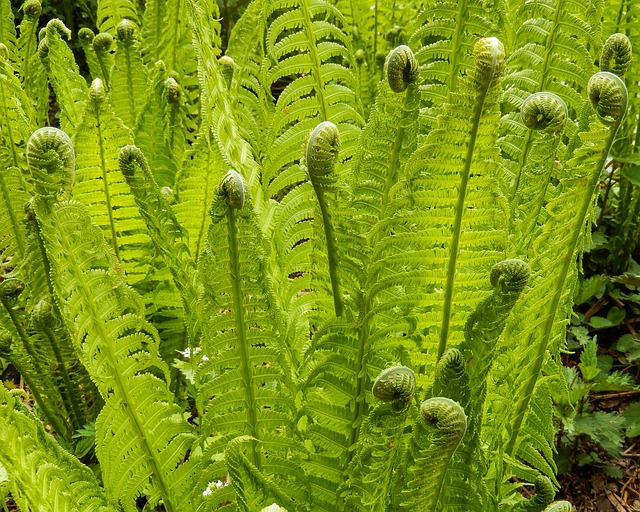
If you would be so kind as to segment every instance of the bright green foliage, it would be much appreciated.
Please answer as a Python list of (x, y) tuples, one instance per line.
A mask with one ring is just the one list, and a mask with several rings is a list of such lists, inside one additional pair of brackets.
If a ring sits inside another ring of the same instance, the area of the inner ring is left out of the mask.
[[(85, 27), (78, 35), (88, 66), (78, 67), (65, 40), (72, 36), (60, 20), (49, 20), (35, 51), (40, 3), (27, 1), (17, 37), (7, 1), (0, 1), (0, 354), (18, 369), (35, 401), (33, 416), (0, 389), (0, 464), (8, 470), (12, 497), (26, 511), (54, 504), (55, 510), (291, 511), (517, 511), (567, 508), (562, 502), (550, 505), (556, 491), (550, 387), (559, 382), (558, 358), (601, 173), (611, 153), (623, 155), (618, 130), (635, 139), (636, 116), (624, 121), (628, 94), (614, 73), (626, 73), (636, 113), (637, 61), (619, 34), (600, 52), (609, 33), (629, 31), (632, 45), (638, 36), (625, 13), (595, 0), (401, 2), (389, 0), (253, 0), (239, 20), (223, 20), (233, 28), (222, 56), (220, 12), (213, 0), (98, 1), (98, 33)], [(620, 198), (636, 209), (638, 195), (623, 182)], [(66, 450), (79, 454), (101, 476), (100, 481)], [(582, 373), (598, 370), (590, 347)], [(537, 494), (527, 501), (518, 488), (533, 485)], [(45, 420), (57, 437), (47, 437), (37, 420)], [(607, 70), (594, 76), (596, 59)], [(95, 428), (95, 450), (86, 447)]]

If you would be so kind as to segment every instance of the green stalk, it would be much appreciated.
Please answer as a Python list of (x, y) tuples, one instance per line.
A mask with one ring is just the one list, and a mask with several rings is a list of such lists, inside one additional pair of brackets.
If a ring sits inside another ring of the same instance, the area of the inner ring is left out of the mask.
[[(227, 213), (230, 265), (230, 274), (233, 291), (233, 306), (235, 310), (235, 326), (238, 339), (238, 348), (240, 355), (240, 368), (246, 392), (247, 402), (247, 411), (250, 433), (253, 438), (258, 439), (258, 434), (255, 397), (249, 349), (249, 343), (247, 337), (241, 281), (241, 272), (235, 212), (233, 207), (227, 206)], [(251, 441), (251, 462), (260, 470), (260, 459), (255, 441)]]
[(453, 299), (454, 285), (463, 214), (468, 183), (476, 141), (485, 102), (493, 81), (495, 70), (494, 66), (489, 77), (485, 78), (482, 88), (476, 102), (470, 135), (463, 169), (461, 173), (461, 180), (460, 189), (456, 206), (451, 246), (447, 270), (440, 338), (437, 357), (438, 362), (446, 350)]
[[(587, 214), (592, 203), (593, 195), (598, 186), (600, 174), (611, 149), (617, 132), (625, 115), (621, 115), (612, 127), (604, 149), (596, 167), (591, 175), (587, 190), (591, 191), (590, 195), (585, 193), (576, 225), (568, 249), (565, 255), (561, 271), (556, 281), (556, 289), (552, 299), (542, 335), (538, 342), (538, 348), (533, 369), (525, 386), (522, 399), (519, 404), (516, 412), (514, 425), (505, 452), (509, 457), (514, 454), (519, 434), (544, 361), (557, 310), (559, 306), (565, 282), (572, 264), (575, 260), (575, 255), (578, 242), (583, 232)], [(534, 343), (531, 334), (528, 343)]]

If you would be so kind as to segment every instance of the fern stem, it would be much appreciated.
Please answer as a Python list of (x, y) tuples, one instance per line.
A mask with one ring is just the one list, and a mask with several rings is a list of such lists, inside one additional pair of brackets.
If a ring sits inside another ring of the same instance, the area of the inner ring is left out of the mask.
[[(601, 172), (611, 149), (617, 132), (625, 115), (621, 115), (610, 129), (610, 133), (597, 165), (593, 171), (586, 189), (592, 192), (584, 195), (577, 222), (567, 251), (564, 256), (564, 260), (560, 274), (556, 279), (556, 289), (550, 304), (549, 313), (544, 324), (544, 331), (538, 342), (538, 348), (533, 369), (525, 386), (522, 398), (516, 410), (514, 425), (505, 452), (509, 457), (514, 454), (519, 434), (544, 361), (551, 333), (566, 281), (571, 265), (575, 260), (577, 244), (585, 228), (585, 221), (595, 192), (598, 185)], [(533, 344), (533, 332), (528, 341)]]
[(174, 46), (170, 64), (169, 71), (176, 70), (176, 63), (178, 43), (178, 29), (180, 17), (180, 13), (182, 4), (181, 0), (176, 0), (176, 10), (174, 14), (173, 19), (175, 22), (172, 27), (173, 31), (173, 44)]
[(312, 181), (312, 184), (317, 196), (318, 202), (321, 212), (326, 240), (328, 264), (334, 304), (334, 308), (336, 317), (341, 317), (344, 309), (339, 277), (338, 272), (338, 265), (337, 248), (334, 229), (330, 213), (328, 209), (322, 188)]
[(491, 76), (485, 78), (481, 90), (477, 99), (474, 114), (464, 165), (461, 175), (461, 180), (456, 207), (451, 246), (448, 263), (440, 336), (437, 358), (439, 361), (446, 350), (453, 299), (454, 285), (463, 214), (468, 183), (477, 136), (485, 101), (488, 93), (491, 88), (496, 68), (494, 64), (491, 71)]
[(108, 176), (105, 154), (104, 144), (102, 132), (102, 125), (100, 119), (100, 106), (96, 106), (96, 124), (98, 132), (100, 163), (102, 174), (106, 205), (109, 220), (112, 242), (116, 258), (120, 261), (117, 233), (115, 225), (111, 203), (111, 197)]
[[(241, 372), (246, 392), (247, 402), (247, 412), (251, 438), (258, 439), (258, 435), (255, 394), (253, 384), (250, 353), (249, 353), (245, 319), (241, 280), (241, 273), (235, 211), (233, 207), (228, 206), (227, 210), (230, 268), (230, 274), (233, 290), (233, 306), (235, 310), (235, 327), (238, 340), (238, 349), (240, 354)], [(251, 462), (260, 470), (260, 459), (255, 441), (251, 441)]]

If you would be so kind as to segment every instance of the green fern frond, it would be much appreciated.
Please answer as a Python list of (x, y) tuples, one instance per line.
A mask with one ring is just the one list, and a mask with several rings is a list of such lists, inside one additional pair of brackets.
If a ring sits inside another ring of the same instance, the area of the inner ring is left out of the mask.
[[(166, 112), (168, 105), (166, 78), (166, 72), (163, 62), (157, 62), (151, 77), (150, 84), (144, 83), (139, 85), (143, 86), (142, 98), (146, 97), (146, 101), (141, 110), (135, 132), (136, 142), (148, 158), (156, 181), (160, 187), (166, 186), (174, 188), (178, 164), (166, 136), (171, 130), (180, 128), (167, 126)], [(132, 98), (127, 101), (133, 101), (137, 98), (126, 93), (123, 97)]]
[(62, 34), (70, 39), (71, 33), (59, 19), (53, 19), (47, 23), (46, 36), (40, 43), (39, 53), (44, 63), (61, 111), (61, 125), (65, 132), (72, 136), (80, 123), (87, 96), (87, 84), (80, 74), (72, 53), (67, 44), (62, 39)]
[(93, 45), (95, 34), (91, 28), (84, 27), (79, 30), (77, 35), (80, 44), (84, 52), (86, 63), (89, 69), (90, 76), (94, 78), (100, 78), (104, 81), (105, 79)]
[(408, 368), (400, 366), (390, 368), (382, 372), (376, 380), (373, 387), (373, 395), (382, 402), (375, 406), (362, 425), (358, 442), (355, 448), (356, 453), (350, 463), (347, 473), (349, 477), (342, 490), (341, 496), (347, 510), (362, 511), (375, 511), (385, 509), (390, 500), (389, 496), (395, 473), (400, 470), (404, 448), (404, 429), (416, 384), (413, 372)]
[(115, 56), (115, 63), (112, 73), (112, 88), (111, 101), (115, 112), (129, 129), (134, 129), (139, 115), (146, 98), (148, 89), (147, 76), (148, 72), (142, 61), (139, 45), (137, 41), (137, 29), (131, 21), (124, 19), (116, 27), (117, 50)]
[(61, 512), (116, 512), (117, 508), (108, 500), (92, 472), (74, 457), (61, 448), (58, 442), (45, 432), (41, 422), (29, 414), (24, 406), (20, 406), (17, 401), (4, 387), (0, 385), (0, 461), (9, 474), (13, 498), (23, 510), (37, 509), (42, 511)]
[(19, 77), (24, 86), (25, 93), (31, 100), (36, 112), (35, 125), (40, 126), (44, 125), (48, 114), (49, 91), (46, 71), (38, 55), (38, 45), (37, 41), (38, 21), (42, 10), (39, 0), (28, 0), (23, 7), (24, 16), (19, 27), (19, 36), (17, 41), (15, 61)]
[(12, 7), (10, 0), (2, 0), (0, 3), (0, 42), (4, 44), (7, 48), (9, 58), (14, 62), (16, 59), (16, 34), (15, 25)]
[(194, 145), (185, 155), (180, 173), (176, 176), (176, 183), (174, 191), (176, 199), (173, 209), (179, 222), (188, 231), (189, 248), (191, 253), (197, 261), (204, 249), (207, 230), (211, 221), (208, 211), (224, 171), (224, 162), (216, 146), (212, 147), (206, 134), (200, 133), (197, 137)]
[[(404, 202), (396, 204), (397, 213), (393, 221), (393, 234), (382, 239), (379, 261), (383, 262), (378, 281), (398, 279), (385, 268), (397, 264), (420, 277), (414, 282), (428, 283), (426, 291), (423, 284), (415, 292), (425, 313), (421, 315), (421, 324), (430, 326), (422, 349), (434, 350), (440, 358), (447, 347), (461, 342), (464, 320), (485, 295), (479, 276), (487, 273), (491, 265), (499, 261), (504, 250), (505, 219), (502, 200), (496, 192), (500, 171), (497, 155), (498, 86), (504, 61), (504, 48), (496, 38), (479, 39), (475, 45), (476, 65), (459, 84), (459, 91), (451, 96), (452, 104), (445, 105), (444, 114), (439, 117), (437, 128), (430, 132), (424, 144), (415, 151), (407, 164), (408, 185)], [(386, 229), (386, 223), (382, 223), (379, 229)], [(456, 309), (451, 308), (455, 299)]]
[(97, 20), (96, 24), (101, 32), (108, 32), (115, 38), (118, 24), (126, 18), (138, 26), (139, 22), (135, 3), (131, 0), (99, 0), (97, 8)]
[(126, 273), (126, 279), (130, 284), (140, 281), (148, 272), (150, 263), (139, 258), (144, 247), (151, 245), (145, 224), (139, 216), (134, 200), (118, 167), (118, 155), (121, 147), (134, 143), (131, 133), (114, 114), (106, 98), (101, 79), (95, 79), (92, 84), (83, 118), (74, 140), (78, 163), (76, 179), (73, 192), (75, 198), (86, 205), (93, 221), (102, 229), (117, 258), (121, 262)]
[[(295, 442), (285, 440), (292, 435), (293, 386), (287, 364), (288, 358), (278, 332), (279, 322), (266, 272), (266, 242), (258, 225), (244, 181), (237, 172), (230, 170), (221, 182), (211, 206), (206, 250), (200, 259), (198, 280), (204, 284), (201, 316), (203, 321), (202, 354), (197, 366), (197, 405), (201, 415), (201, 430), (204, 437), (225, 434), (235, 436), (247, 435), (256, 440), (249, 443), (248, 461), (266, 476), (275, 479), (281, 488), (295, 490), (296, 486), (290, 479), (295, 475), (288, 468), (291, 464), (280, 465), (285, 451), (297, 451)], [(212, 476), (223, 480), (223, 473)], [(213, 446), (211, 455), (221, 448)]]
[[(224, 454), (225, 462), (229, 472), (229, 479), (235, 492), (239, 511), (246, 512), (253, 512), (262, 509), (268, 503), (274, 500), (292, 510), (300, 511), (309, 510), (306, 504), (310, 498), (303, 493), (296, 492), (297, 495), (303, 495), (303, 500), (297, 500), (290, 494), (281, 489), (274, 480), (266, 476), (250, 461), (248, 456), (244, 453), (243, 446), (251, 445), (255, 440), (248, 436), (239, 436), (227, 443)], [(298, 484), (304, 488), (304, 484), (301, 480)], [(295, 471), (295, 466), (291, 465), (290, 470)]]
[(187, 233), (177, 220), (170, 205), (166, 201), (157, 185), (144, 155), (137, 146), (126, 146), (120, 150), (119, 159), (119, 166), (136, 201), (138, 208), (148, 227), (151, 238), (158, 253), (161, 254), (172, 273), (173, 279), (182, 296), (185, 312), (185, 318), (193, 347), (198, 345), (198, 323), (196, 305), (198, 293), (195, 281), (196, 268), (187, 244)]
[(543, 510), (546, 512), (573, 512), (573, 507), (570, 502), (564, 501), (559, 501), (554, 503), (553, 503)]
[[(96, 447), (108, 496), (119, 500), (126, 510), (135, 510), (135, 500), (140, 493), (148, 495), (150, 504), (162, 502), (168, 511), (180, 511), (185, 504), (181, 498), (194, 474), (183, 469), (191, 464), (185, 457), (195, 437), (168, 389), (168, 369), (159, 356), (157, 331), (145, 320), (142, 300), (124, 281), (111, 248), (105, 240), (99, 227), (92, 223), (86, 208), (75, 201), (55, 202), (55, 196), (38, 195), (35, 205), (38, 222), (44, 237), (48, 258), (51, 263), (55, 289), (67, 325), (72, 334), (74, 345), (88, 371), (96, 383), (106, 403), (96, 422)], [(29, 165), (39, 190), (45, 190), (52, 185), (40, 181), (49, 167), (59, 183), (70, 173), (63, 171), (57, 146), (67, 152), (72, 151), (67, 137), (56, 129), (44, 128), (34, 133), (28, 144)]]
[(423, 402), (420, 408), (420, 418), (414, 425), (414, 432), (408, 449), (409, 461), (404, 492), (403, 508), (421, 511), (454, 510), (442, 497), (452, 489), (445, 489), (445, 481), (455, 452), (466, 431), (467, 425), (466, 416), (459, 404), (447, 398), (436, 397)]
[(278, 95), (268, 140), (263, 181), (265, 186), (300, 158), (299, 149), (305, 142), (309, 132), (321, 121), (331, 121), (339, 127), (342, 143), (342, 159), (347, 160), (353, 156), (362, 123), (361, 110), (355, 95), (355, 78), (351, 70), (335, 62), (336, 58), (350, 59), (351, 51), (348, 39), (342, 30), (344, 23), (343, 16), (334, 6), (323, 0), (312, 5), (307, 0), (291, 1), (278, 0), (269, 3), (264, 12), (264, 23), (269, 22), (266, 37), (266, 52), (261, 72), (266, 78), (265, 87), (270, 88), (278, 83), (285, 83), (286, 87)]

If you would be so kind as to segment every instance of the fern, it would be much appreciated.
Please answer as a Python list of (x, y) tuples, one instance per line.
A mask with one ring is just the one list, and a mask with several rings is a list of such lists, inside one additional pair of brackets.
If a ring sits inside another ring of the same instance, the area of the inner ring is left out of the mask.
[(38, 509), (44, 511), (85, 511), (114, 512), (118, 509), (108, 500), (92, 472), (74, 457), (61, 448), (54, 438), (47, 434), (38, 419), (29, 414), (25, 406), (20, 404), (4, 387), (0, 387), (0, 461), (10, 473), (13, 498), (22, 510)]
[(115, 37), (118, 24), (123, 20), (127, 19), (138, 25), (138, 18), (135, 3), (130, 0), (99, 0), (97, 10), (97, 25), (100, 31), (109, 33)]
[(72, 150), (69, 138), (55, 129), (45, 128), (33, 133), (27, 151), (31, 170), (39, 196), (35, 203), (38, 222), (45, 238), (47, 253), (52, 264), (55, 287), (67, 325), (77, 327), (73, 329), (74, 346), (96, 383), (106, 403), (97, 420), (97, 453), (101, 462), (106, 489), (109, 496), (120, 501), (126, 510), (135, 510), (135, 499), (139, 493), (148, 493), (151, 504), (162, 501), (167, 510), (177, 510), (182, 493), (188, 489), (194, 470), (183, 458), (194, 439), (191, 427), (181, 417), (181, 411), (173, 402), (167, 386), (168, 370), (158, 355), (158, 340), (156, 330), (145, 321), (141, 299), (123, 281), (116, 268), (116, 261), (99, 228), (92, 223), (86, 209), (75, 201), (56, 202), (50, 193), (58, 184), (66, 184), (63, 189), (68, 193), (73, 170)]

